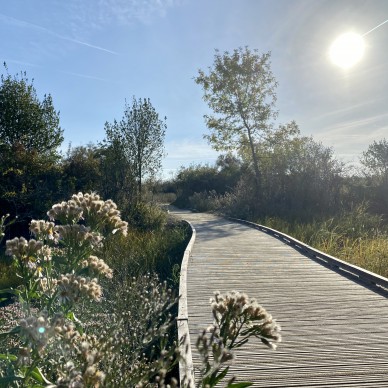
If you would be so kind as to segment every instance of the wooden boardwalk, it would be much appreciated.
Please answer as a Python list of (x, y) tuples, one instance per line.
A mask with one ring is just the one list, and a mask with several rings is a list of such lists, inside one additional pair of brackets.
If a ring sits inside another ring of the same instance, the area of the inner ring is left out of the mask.
[(199, 332), (213, 322), (209, 301), (215, 291), (225, 292), (235, 290), (246, 293), (257, 300), (281, 324), (283, 340), (276, 351), (270, 350), (255, 338), (236, 352), (237, 356), (230, 371), (238, 377), (237, 381), (252, 381), (256, 387), (388, 387), (388, 300), (384, 292), (375, 292), (349, 278), (329, 269), (278, 239), (251, 227), (204, 213), (192, 213), (174, 210), (178, 216), (190, 222), (196, 231), (196, 239), (188, 258), (186, 286), (187, 290), (187, 312), (183, 314), (182, 322), (188, 323), (190, 335), (194, 370), (198, 377), (199, 360), (194, 346)]

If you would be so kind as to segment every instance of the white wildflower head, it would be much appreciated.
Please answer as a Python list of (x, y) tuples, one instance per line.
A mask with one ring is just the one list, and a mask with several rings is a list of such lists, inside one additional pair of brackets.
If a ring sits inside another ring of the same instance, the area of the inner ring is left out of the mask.
[(43, 241), (37, 241), (33, 239), (27, 241), (24, 237), (16, 238), (6, 241), (6, 255), (12, 256), (20, 261), (27, 268), (34, 270), (36, 269), (38, 260), (39, 253), (43, 247)]
[(84, 194), (81, 192), (72, 196), (72, 200), (82, 209), (84, 217), (88, 225), (97, 229), (102, 229), (110, 233), (120, 233), (126, 236), (128, 223), (122, 220), (120, 212), (117, 208), (117, 205), (111, 200), (104, 201), (100, 199), (100, 196), (94, 193)]
[(210, 301), (213, 315), (216, 323), (222, 326), (228, 325), (222, 329), (227, 333), (226, 338), (233, 343), (238, 343), (235, 338), (238, 333), (243, 336), (256, 336), (265, 344), (269, 347), (275, 349), (277, 343), (281, 341), (280, 327), (272, 317), (263, 307), (259, 305), (255, 299), (249, 299), (246, 294), (235, 291), (231, 291), (222, 296), (218, 291)]
[(53, 222), (49, 222), (42, 220), (32, 220), (30, 224), (30, 225), (29, 229), (32, 235), (39, 239), (44, 240), (53, 240), (54, 238), (54, 228), (55, 224)]
[(82, 297), (86, 297), (93, 300), (100, 301), (102, 294), (102, 290), (101, 286), (97, 283), (97, 279), (92, 279), (92, 280), (73, 274), (68, 274), (64, 275), (61, 275), (57, 282), (59, 295), (59, 301), (62, 303), (71, 303), (78, 302)]
[(61, 225), (55, 226), (54, 230), (58, 235), (59, 240), (66, 245), (71, 245), (75, 244), (79, 245), (89, 244), (93, 248), (100, 247), (103, 239), (102, 235), (99, 233), (91, 231), (90, 227), (82, 225), (74, 224), (76, 225)]
[(71, 200), (69, 201), (60, 203), (53, 205), (51, 209), (47, 213), (47, 214), (51, 221), (57, 220), (61, 222), (61, 224), (68, 224), (72, 225), (82, 220), (83, 209), (77, 205), (76, 201)]
[(113, 272), (111, 268), (106, 264), (104, 260), (98, 258), (98, 257), (91, 255), (88, 259), (83, 261), (81, 265), (85, 268), (89, 268), (90, 271), (95, 274), (104, 276), (110, 279), (113, 277)]

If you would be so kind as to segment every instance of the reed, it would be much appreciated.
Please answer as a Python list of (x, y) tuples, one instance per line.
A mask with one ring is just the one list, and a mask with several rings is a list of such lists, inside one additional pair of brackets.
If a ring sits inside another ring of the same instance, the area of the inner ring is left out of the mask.
[(387, 227), (382, 224), (380, 217), (368, 213), (365, 206), (362, 205), (349, 212), (345, 212), (333, 218), (321, 221), (316, 221), (308, 223), (304, 223), (296, 221), (289, 221), (279, 218), (264, 218), (258, 222), (289, 235), (319, 250), (355, 265), (383, 276), (388, 277), (388, 232)]

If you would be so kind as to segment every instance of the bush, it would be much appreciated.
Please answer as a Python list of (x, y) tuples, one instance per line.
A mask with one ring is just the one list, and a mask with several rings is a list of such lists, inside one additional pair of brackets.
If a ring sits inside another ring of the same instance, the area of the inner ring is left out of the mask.
[(163, 229), (167, 223), (167, 213), (160, 208), (160, 207), (142, 202), (138, 202), (134, 207), (129, 210), (128, 214), (125, 215), (129, 221), (129, 225), (139, 230), (146, 231), (155, 231)]

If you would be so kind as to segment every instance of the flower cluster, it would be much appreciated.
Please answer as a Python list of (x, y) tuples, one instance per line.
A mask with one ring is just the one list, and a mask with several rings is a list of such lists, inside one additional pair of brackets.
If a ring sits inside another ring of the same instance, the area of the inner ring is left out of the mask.
[(55, 224), (53, 222), (49, 222), (42, 220), (32, 220), (30, 224), (29, 231), (30, 229), (31, 234), (35, 236), (36, 238), (44, 240), (52, 240), (54, 237), (54, 228)]
[(14, 239), (6, 241), (6, 254), (10, 256), (15, 256), (19, 258), (28, 258), (36, 255), (43, 246), (43, 242), (32, 239), (28, 241), (23, 237), (19, 238), (15, 237)]
[[(234, 358), (232, 350), (245, 344), (251, 336), (259, 338), (264, 344), (273, 349), (276, 349), (276, 343), (281, 341), (280, 327), (272, 318), (263, 307), (259, 305), (255, 299), (249, 299), (247, 294), (233, 291), (222, 295), (218, 292), (210, 300), (214, 320), (214, 324), (207, 329), (198, 337), (196, 345), (202, 360), (202, 367), (201, 371), (202, 379), (202, 386), (214, 386), (226, 376), (229, 367), (224, 365)], [(231, 385), (235, 380), (234, 376), (228, 382), (227, 386)]]
[(63, 202), (53, 205), (51, 209), (47, 213), (47, 214), (51, 221), (58, 220), (63, 224), (73, 224), (79, 222), (82, 218), (83, 209), (77, 205), (75, 201), (70, 200), (66, 202)]
[[(210, 300), (213, 316), (216, 322), (221, 325), (225, 324), (229, 327), (224, 327), (222, 333), (225, 340), (230, 340), (233, 347), (237, 347), (244, 342), (244, 339), (252, 335), (260, 339), (264, 344), (273, 349), (276, 349), (276, 343), (281, 341), (280, 327), (268, 312), (261, 306), (257, 302), (254, 298), (249, 299), (247, 295), (243, 293), (232, 291), (223, 296), (218, 292), (215, 293), (215, 297)], [(239, 341), (236, 340), (239, 335), (244, 338)]]
[(86, 387), (93, 387), (97, 388), (102, 386), (106, 377), (103, 371), (99, 370), (98, 365), (101, 360), (102, 355), (93, 345), (98, 342), (85, 335), (77, 335), (70, 340), (73, 344), (73, 349), (77, 349), (76, 353), (74, 357), (79, 359), (79, 363), (78, 368), (72, 360), (65, 363), (59, 371), (59, 376), (56, 387)]
[(67, 274), (65, 275), (61, 275), (57, 282), (59, 293), (59, 301), (63, 303), (70, 302), (75, 302), (79, 301), (81, 297), (86, 297), (93, 300), (100, 301), (102, 294), (102, 290), (101, 286), (97, 283), (97, 279), (89, 280), (87, 278), (83, 277), (73, 274)]
[(85, 268), (89, 268), (90, 271), (97, 274), (105, 276), (107, 278), (111, 279), (113, 276), (113, 272), (111, 268), (106, 264), (104, 260), (100, 259), (96, 256), (91, 255), (88, 259), (82, 262), (82, 266)]
[(27, 241), (24, 237), (19, 238), (15, 237), (14, 239), (6, 241), (6, 255), (12, 256), (19, 260), (21, 264), (29, 269), (29, 270), (37, 268), (37, 264), (39, 261), (38, 255), (39, 257), (42, 252), (44, 257), (46, 255), (46, 251), (43, 252), (43, 242), (32, 239)]
[(61, 225), (55, 226), (54, 230), (57, 235), (59, 240), (64, 244), (69, 245), (82, 245), (87, 242), (92, 248), (96, 248), (100, 247), (103, 239), (103, 236), (99, 233), (91, 231), (91, 228), (83, 225), (74, 224), (76, 225)]
[(110, 199), (105, 201), (101, 200), (100, 196), (95, 193), (90, 193), (83, 194), (82, 192), (73, 195), (71, 201), (75, 203), (78, 207), (82, 209), (84, 217), (88, 219), (88, 223), (93, 227), (98, 228), (102, 225), (112, 233), (120, 232), (121, 234), (126, 235), (128, 223), (122, 220), (120, 212), (117, 208), (117, 205)]
[[(101, 329), (101, 337), (95, 341), (85, 334), (85, 329), (94, 329), (91, 325), (96, 316), (90, 317), (87, 324), (75, 317), (75, 313), (83, 318), (87, 315), (84, 308), (89, 302), (101, 301), (102, 289), (98, 282), (99, 277), (113, 278), (113, 271), (103, 260), (96, 256), (104, 253), (103, 246), (104, 239), (109, 233), (127, 235), (127, 223), (123, 221), (115, 203), (111, 200), (103, 201), (98, 195), (77, 193), (68, 201), (54, 205), (48, 213), (50, 221), (32, 220), (29, 227), (32, 239), (16, 238), (6, 242), (6, 253), (13, 257), (14, 268), (22, 283), (15, 291), (23, 307), (24, 312), (6, 326), (0, 310), (0, 324), (9, 329), (6, 334), (7, 346), (19, 350), (11, 357), (0, 353), (0, 364), (6, 363), (8, 370), (25, 384), (51, 380), (56, 382), (56, 387), (101, 387), (108, 379), (112, 380), (111, 359), (116, 356), (112, 347), (121, 345), (123, 341), (123, 332), (127, 333), (127, 328), (123, 329), (119, 335), (113, 336)], [(154, 338), (150, 339), (152, 329), (141, 327), (145, 332), (139, 343), (139, 349), (145, 349), (153, 345)], [(5, 217), (0, 217), (0, 240), (3, 236)], [(105, 317), (104, 321), (109, 322), (113, 318), (104, 311), (101, 315)], [(165, 329), (161, 323), (157, 330), (164, 333)], [(47, 375), (47, 379), (41, 374), (42, 369)], [(4, 376), (1, 367), (0, 378)], [(147, 314), (146, 324), (150, 321)], [(155, 319), (159, 322), (160, 314)], [(48, 361), (51, 368), (46, 368)], [(149, 342), (145, 346), (144, 339)]]

